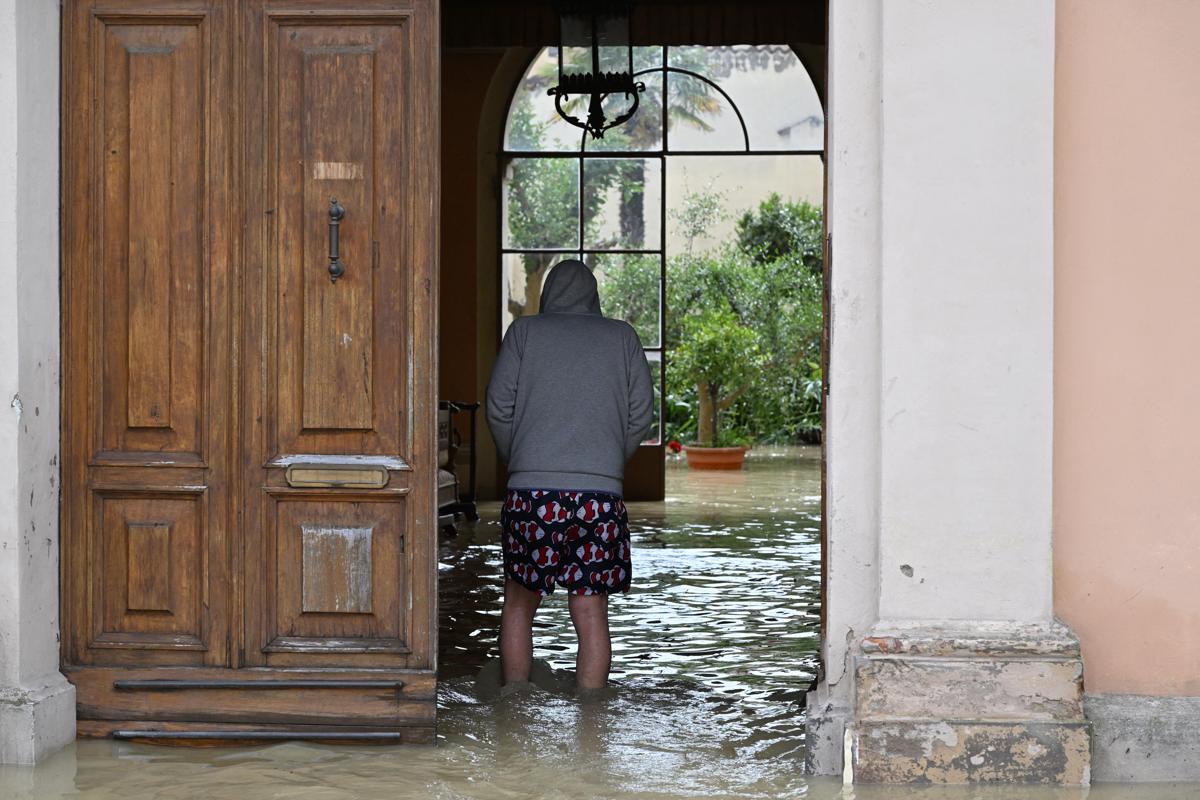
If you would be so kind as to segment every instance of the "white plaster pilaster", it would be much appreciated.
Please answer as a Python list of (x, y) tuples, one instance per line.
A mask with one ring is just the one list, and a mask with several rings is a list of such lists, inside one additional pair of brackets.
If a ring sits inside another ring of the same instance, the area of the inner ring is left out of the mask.
[(0, 0), (0, 177), (0, 763), (31, 763), (71, 741), (75, 733), (75, 690), (59, 672), (58, 586), (59, 430), (59, 170), (59, 4), (53, 0)]
[(829, 10), (827, 182), (827, 223), (830, 234), (830, 358), (826, 421), (826, 635), (822, 643), (823, 679), (809, 698), (809, 769), (820, 774), (841, 772), (843, 751), (842, 735), (853, 705), (853, 656), (857, 641), (868, 633), (877, 616), (879, 597), (880, 384), (881, 350), (881, 167), (882, 163), (881, 0), (831, 0)]
[(880, 617), (897, 619), (1049, 620), (1052, 612), (1051, 543), (1054, 3), (1049, 0), (888, 0), (882, 4), (881, 278), (880, 493)]
[(854, 717), (854, 658), (863, 639), (878, 630), (997, 629), (1052, 623), (1051, 542), (1054, 3), (1050, 0), (830, 0), (828, 219), (831, 236), (830, 385), (826, 431), (828, 559), (824, 682), (809, 697), (811, 769), (823, 774), (842, 770), (841, 729)]

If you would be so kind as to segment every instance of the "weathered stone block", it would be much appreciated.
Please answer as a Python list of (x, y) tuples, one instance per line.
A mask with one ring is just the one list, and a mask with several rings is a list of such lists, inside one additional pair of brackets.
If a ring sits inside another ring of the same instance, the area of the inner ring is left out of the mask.
[(1090, 734), (1087, 722), (982, 722), (974, 720), (858, 720), (850, 727), (855, 783), (941, 783), (950, 784), (1011, 782), (1065, 785), (1087, 785), (1090, 780)]
[(45, 756), (65, 746), (75, 738), (75, 687), (60, 673), (56, 672), (29, 686), (15, 687), (0, 687), (0, 764), (34, 764)]
[(1018, 657), (1025, 656), (1080, 657), (1081, 653), (1078, 640), (1065, 625), (1056, 620), (1025, 623), (1002, 621), (970, 620), (919, 621), (906, 623), (893, 620), (881, 621), (861, 643), (863, 654), (900, 655), (942, 657)]
[(1057, 620), (1033, 623), (926, 621), (919, 624), (880, 623), (863, 641), (855, 663), (855, 719), (850, 727), (855, 782), (954, 783), (1001, 782), (1085, 785), (1090, 781), (1090, 728), (1083, 714), (1083, 669), (1077, 640)]
[(859, 719), (879, 717), (1044, 720), (1078, 720), (1082, 718), (1083, 673), (1081, 660), (1066, 658), (937, 658), (871, 656), (857, 658), (857, 685), (856, 712)]

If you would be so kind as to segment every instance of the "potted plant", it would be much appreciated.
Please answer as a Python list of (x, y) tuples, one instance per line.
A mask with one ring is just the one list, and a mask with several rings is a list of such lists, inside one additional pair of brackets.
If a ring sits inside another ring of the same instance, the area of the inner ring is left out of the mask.
[(738, 319), (728, 308), (704, 309), (683, 321), (680, 343), (674, 354), (674, 366), (696, 386), (699, 399), (697, 441), (683, 446), (690, 469), (741, 469), (747, 447), (745, 441), (720, 430), (720, 416), (749, 386), (762, 362), (757, 332), (739, 323)]

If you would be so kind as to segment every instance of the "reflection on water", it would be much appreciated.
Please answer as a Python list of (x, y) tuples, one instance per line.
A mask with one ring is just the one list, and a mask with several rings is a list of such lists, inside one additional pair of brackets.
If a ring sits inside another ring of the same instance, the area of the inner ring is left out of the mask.
[(614, 690), (606, 699), (582, 702), (568, 690), (575, 643), (561, 592), (543, 604), (535, 628), (536, 655), (544, 660), (534, 690), (501, 696), (495, 681), (501, 576), (496, 504), (481, 508), (482, 520), (440, 549), (441, 673), (438, 747), (359, 747), (289, 743), (249, 748), (175, 748), (91, 740), (81, 740), (36, 768), (0, 767), (0, 800), (71, 798), (294, 798), (340, 800), (348, 798), (648, 798), (719, 797), (965, 800), (1116, 800), (1120, 798), (1179, 800), (1200, 796), (1195, 786), (1101, 787), (1090, 792), (1002, 787), (899, 790), (895, 787), (842, 787), (834, 780), (803, 778), (803, 690), (812, 678), (817, 643), (819, 475), (816, 449), (756, 450), (744, 473), (691, 473), (677, 463), (668, 467), (668, 502), (629, 505), (634, 532), (634, 592), (613, 600)]

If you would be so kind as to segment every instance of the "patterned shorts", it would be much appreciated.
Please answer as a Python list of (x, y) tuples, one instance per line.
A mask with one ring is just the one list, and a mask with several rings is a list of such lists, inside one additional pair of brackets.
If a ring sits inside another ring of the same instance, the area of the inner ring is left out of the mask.
[(581, 595), (604, 594), (629, 591), (631, 575), (630, 537), (626, 507), (620, 496), (603, 492), (509, 489), (501, 514), (505, 574), (526, 588), (544, 595), (551, 595), (557, 583), (569, 593)]

